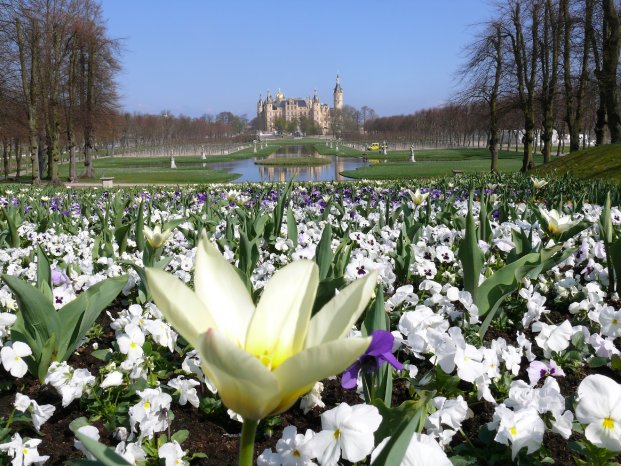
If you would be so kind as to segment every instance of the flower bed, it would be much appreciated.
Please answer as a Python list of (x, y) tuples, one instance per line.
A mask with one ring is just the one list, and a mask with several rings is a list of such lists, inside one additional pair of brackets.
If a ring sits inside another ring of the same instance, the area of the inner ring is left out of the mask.
[[(212, 186), (171, 189), (56, 191), (45, 188), (12, 187), (0, 193), (0, 269), (3, 281), (0, 290), (0, 465), (100, 458), (106, 445), (131, 464), (235, 464), (240, 443), (252, 454), (253, 440), (245, 427), (259, 419), (253, 459), (260, 464), (393, 464), (406, 454), (412, 464), (573, 463), (598, 464), (619, 460), (621, 425), (621, 313), (618, 291), (621, 268), (621, 192), (617, 187), (569, 180), (542, 182), (518, 176), (432, 180), (417, 188), (395, 183), (368, 183)], [(288, 393), (284, 366), (298, 356), (306, 365), (294, 366), (298, 387)], [(240, 306), (259, 306), (248, 314), (265, 316), (243, 329)], [(331, 346), (326, 355), (299, 356), (321, 344)], [(269, 388), (274, 374), (278, 388)]]

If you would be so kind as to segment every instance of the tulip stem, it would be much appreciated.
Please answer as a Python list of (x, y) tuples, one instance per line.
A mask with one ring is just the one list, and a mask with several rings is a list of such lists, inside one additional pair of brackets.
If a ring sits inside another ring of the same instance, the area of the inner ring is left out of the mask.
[(259, 421), (244, 419), (242, 427), (241, 439), (240, 440), (240, 445), (239, 466), (252, 466), (253, 462), (255, 435)]

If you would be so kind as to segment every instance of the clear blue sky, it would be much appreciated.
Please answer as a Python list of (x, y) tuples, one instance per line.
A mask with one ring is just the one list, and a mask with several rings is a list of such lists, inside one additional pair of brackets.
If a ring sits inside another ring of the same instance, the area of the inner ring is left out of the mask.
[(118, 78), (123, 108), (130, 112), (158, 113), (165, 109), (191, 116), (228, 111), (254, 118), (259, 92), (265, 96), (267, 88), (274, 94), (280, 86), (286, 97), (305, 97), (317, 89), (320, 99), (332, 105), (332, 90), (337, 72), (341, 75), (345, 103), (358, 108), (366, 104), (382, 116), (412, 113), (419, 109), (441, 105), (452, 93), (455, 85), (454, 74), (462, 60), (463, 48), (476, 32), (476, 25), (491, 17), (490, 4), (485, 0), (281, 0), (101, 0), (110, 36), (123, 39), (122, 70)]

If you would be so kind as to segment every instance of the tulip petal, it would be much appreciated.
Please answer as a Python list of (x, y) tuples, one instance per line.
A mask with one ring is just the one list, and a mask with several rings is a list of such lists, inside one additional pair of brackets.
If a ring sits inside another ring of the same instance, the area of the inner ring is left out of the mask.
[(153, 300), (169, 323), (194, 347), (198, 348), (199, 336), (204, 333), (210, 328), (218, 328), (210, 312), (198, 298), (195, 293), (177, 278), (161, 270), (153, 268), (146, 268), (146, 273)]
[(373, 293), (377, 279), (377, 272), (373, 271), (363, 278), (356, 280), (342, 290), (327, 303), (322, 308), (310, 321), (305, 346), (307, 348), (315, 346), (331, 341), (343, 338), (357, 320), (366, 307)]
[(291, 263), (276, 272), (266, 285), (248, 329), (245, 350), (260, 357), (272, 368), (278, 367), (281, 363), (292, 355), (297, 353), (303, 348), (319, 279), (318, 267), (313, 261), (300, 260)]
[(196, 258), (194, 282), (196, 293), (218, 323), (219, 330), (241, 347), (243, 347), (246, 332), (255, 307), (249, 292), (235, 269), (220, 253), (211, 243), (207, 237), (203, 236), (198, 246)]
[(317, 381), (342, 372), (355, 362), (366, 350), (371, 342), (371, 337), (365, 338), (355, 338), (341, 339), (303, 350), (303, 351), (288, 359), (272, 372), (277, 379), (282, 395), (282, 401), (272, 414), (277, 414), (286, 410), (302, 395), (309, 391)]
[(225, 405), (246, 419), (259, 420), (268, 415), (280, 401), (278, 382), (272, 373), (254, 356), (242, 350), (235, 344), (216, 331), (210, 330), (203, 337), (200, 348), (200, 355), (204, 372), (216, 387), (222, 400)]

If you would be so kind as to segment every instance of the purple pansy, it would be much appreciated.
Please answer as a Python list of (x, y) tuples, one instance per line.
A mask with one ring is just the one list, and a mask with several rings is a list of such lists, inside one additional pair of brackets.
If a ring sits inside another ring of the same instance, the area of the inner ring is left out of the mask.
[(52, 269), (51, 274), (51, 279), (52, 285), (56, 286), (69, 283), (71, 281), (70, 280), (67, 275), (60, 270), (58, 269)]
[(549, 364), (543, 363), (545, 362), (535, 360), (531, 362), (527, 370), (528, 375), (531, 386), (535, 386), (541, 378), (549, 376), (553, 376), (557, 377), (561, 376), (565, 376), (565, 374), (561, 367), (557, 365), (554, 360), (550, 360)]
[(351, 366), (342, 374), (342, 379), (341, 384), (343, 388), (348, 389), (355, 388), (357, 384), (358, 373), (362, 370), (368, 373), (377, 371), (383, 364), (387, 362), (392, 365), (395, 369), (400, 370), (403, 368), (402, 364), (395, 358), (392, 352), (394, 337), (390, 332), (383, 330), (376, 330), (371, 333), (372, 340), (366, 352)]

